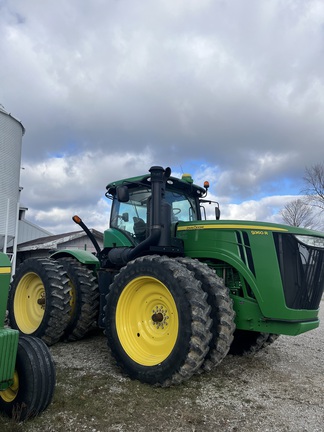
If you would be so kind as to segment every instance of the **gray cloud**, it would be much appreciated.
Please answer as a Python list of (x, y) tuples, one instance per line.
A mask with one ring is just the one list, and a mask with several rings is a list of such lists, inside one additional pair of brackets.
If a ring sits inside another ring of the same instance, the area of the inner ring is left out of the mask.
[(318, 0), (228, 2), (203, 0), (113, 1), (56, 0), (47, 2), (10, 0), (0, 2), (0, 54), (3, 65), (0, 72), (0, 102), (24, 123), (27, 131), (23, 141), (23, 196), (28, 206), (36, 212), (80, 204), (95, 206), (103, 194), (106, 183), (114, 178), (146, 172), (150, 164), (170, 165), (176, 170), (196, 163), (198, 177), (211, 167), (217, 175), (217, 192), (226, 199), (249, 200), (255, 196), (278, 195), (289, 177), (291, 184), (300, 182), (305, 167), (323, 159), (324, 70), (323, 39), (324, 5)]

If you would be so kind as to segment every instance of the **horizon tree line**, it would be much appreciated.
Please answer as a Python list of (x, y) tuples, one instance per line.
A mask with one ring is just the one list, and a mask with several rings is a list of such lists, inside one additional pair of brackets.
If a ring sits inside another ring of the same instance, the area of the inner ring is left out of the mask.
[(303, 179), (304, 183), (304, 187), (300, 192), (303, 196), (288, 203), (280, 210), (280, 214), (284, 222), (288, 225), (312, 229), (323, 230), (324, 226), (323, 216), (324, 212), (324, 162), (322, 163), (318, 163), (310, 167), (306, 167)]

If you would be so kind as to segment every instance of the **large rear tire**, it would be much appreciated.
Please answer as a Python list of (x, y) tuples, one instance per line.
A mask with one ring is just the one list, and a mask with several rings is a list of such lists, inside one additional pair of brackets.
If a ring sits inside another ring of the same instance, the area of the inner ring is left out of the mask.
[(64, 332), (63, 339), (71, 341), (81, 340), (93, 327), (98, 316), (99, 308), (99, 303), (98, 299), (99, 295), (98, 286), (95, 275), (92, 270), (83, 265), (75, 259), (66, 257), (58, 259), (58, 262), (62, 265), (68, 276), (70, 288), (70, 299), (71, 311), (70, 320)]
[(105, 312), (105, 321), (108, 343), (119, 367), (133, 379), (137, 379), (143, 382), (164, 386), (178, 384), (192, 376), (200, 368), (209, 349), (209, 343), (211, 339), (211, 328), (210, 309), (207, 302), (207, 295), (201, 288), (201, 284), (185, 266), (173, 259), (157, 256), (145, 256), (128, 263), (115, 278), (107, 298), (107, 304)]
[(34, 259), (32, 258), (25, 261), (19, 266), (11, 284), (8, 301), (8, 309), (9, 323), (12, 328), (18, 329), (21, 333), (41, 338), (47, 345), (51, 345), (57, 342), (61, 338), (70, 319), (70, 297), (69, 293), (70, 289), (67, 276), (63, 266), (56, 261), (48, 258), (40, 258)]
[(56, 378), (54, 364), (49, 350), (45, 343), (39, 339), (31, 337), (20, 336), (19, 340), (13, 384), (7, 389), (0, 392), (0, 411), (5, 413), (10, 417), (18, 421), (22, 421), (26, 419), (37, 415), (46, 409), (52, 399), (54, 391)]
[(211, 308), (211, 316), (213, 323), (211, 328), (213, 336), (210, 342), (210, 349), (201, 368), (208, 372), (219, 364), (227, 354), (233, 340), (233, 335), (235, 328), (235, 313), (233, 309), (233, 303), (230, 297), (228, 288), (224, 285), (223, 280), (216, 275), (215, 271), (206, 264), (194, 259), (186, 257), (176, 259), (194, 273), (196, 278), (201, 281), (203, 290), (208, 294), (207, 301)]
[(254, 354), (263, 349), (271, 344), (276, 341), (279, 335), (268, 333), (257, 332), (245, 330), (241, 330), (237, 329), (234, 333), (234, 339), (232, 344), (230, 348), (229, 354), (242, 356), (247, 355)]

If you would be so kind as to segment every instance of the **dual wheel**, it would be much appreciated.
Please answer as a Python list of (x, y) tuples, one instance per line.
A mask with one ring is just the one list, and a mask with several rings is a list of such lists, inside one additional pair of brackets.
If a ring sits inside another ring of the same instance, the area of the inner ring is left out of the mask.
[(181, 383), (202, 370), (209, 372), (217, 366), (229, 352), (234, 355), (241, 355), (255, 353), (276, 340), (277, 336), (272, 334), (239, 330), (235, 330), (235, 314), (228, 289), (212, 269), (198, 260), (187, 258), (171, 258), (156, 256), (145, 256), (128, 263), (117, 275), (106, 298), (105, 321), (106, 332), (109, 346), (118, 366), (130, 377), (148, 383), (163, 386)]
[(0, 392), (0, 412), (3, 412), (17, 421), (22, 421), (26, 419), (37, 415), (46, 409), (52, 399), (54, 391), (56, 378), (54, 364), (49, 350), (45, 343), (37, 338), (24, 336), (20, 336), (18, 346), (13, 382), (10, 387)]
[(56, 260), (48, 258), (28, 259), (19, 266), (11, 284), (8, 301), (8, 310), (10, 327), (17, 329), (24, 334), (40, 338), (48, 345), (52, 345), (61, 339), (68, 340), (79, 340), (89, 332), (97, 318), (98, 308), (98, 286), (93, 271), (72, 258), (68, 257)]
[(121, 369), (132, 378), (145, 382), (162, 386), (177, 384), (189, 378), (201, 369), (210, 370), (226, 356), (233, 339), (235, 316), (228, 290), (222, 282), (208, 266), (198, 261), (186, 258), (173, 259), (161, 256), (144, 256), (128, 263), (115, 278), (106, 299), (105, 321), (106, 333), (112, 353)]

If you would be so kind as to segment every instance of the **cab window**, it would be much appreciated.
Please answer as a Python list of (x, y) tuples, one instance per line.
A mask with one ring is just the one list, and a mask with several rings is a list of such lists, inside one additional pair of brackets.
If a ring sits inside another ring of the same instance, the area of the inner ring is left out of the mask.
[(182, 194), (174, 191), (166, 191), (166, 201), (171, 204), (172, 209), (171, 218), (172, 222), (181, 221), (190, 221), (198, 219), (196, 212), (196, 208), (195, 203), (193, 199)]
[(139, 242), (145, 239), (146, 235), (147, 209), (147, 201), (151, 194), (150, 190), (140, 190), (130, 191), (130, 198), (128, 202), (120, 202), (114, 197), (111, 216), (110, 226), (124, 231), (136, 241)]
[[(112, 208), (110, 226), (124, 231), (127, 235), (132, 237), (137, 243), (143, 241), (147, 235), (147, 204), (151, 195), (151, 189), (130, 189), (129, 194), (130, 198), (128, 202), (120, 202), (114, 197)], [(196, 206), (195, 202), (192, 198), (188, 197), (181, 193), (174, 191), (167, 190), (165, 196), (166, 201), (171, 205), (171, 222), (197, 220)]]

